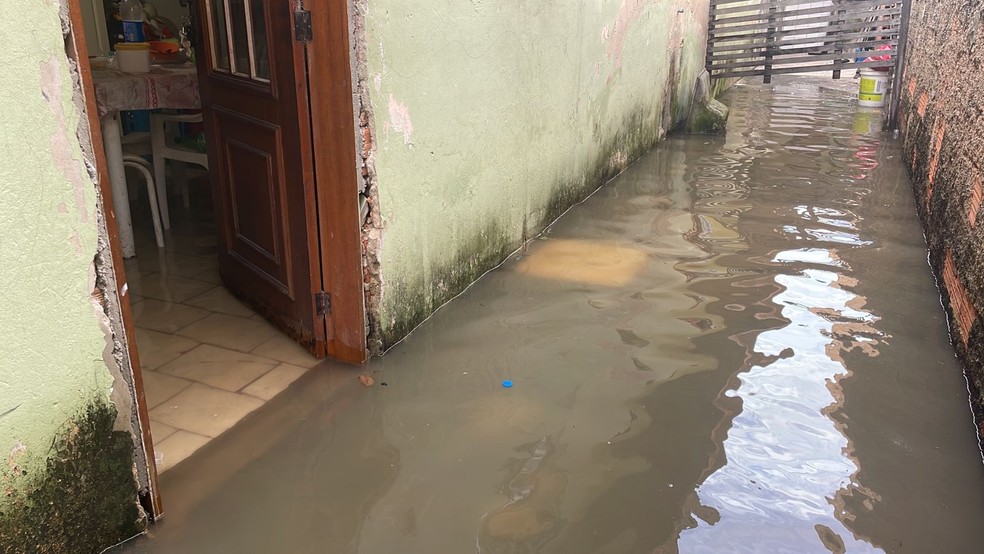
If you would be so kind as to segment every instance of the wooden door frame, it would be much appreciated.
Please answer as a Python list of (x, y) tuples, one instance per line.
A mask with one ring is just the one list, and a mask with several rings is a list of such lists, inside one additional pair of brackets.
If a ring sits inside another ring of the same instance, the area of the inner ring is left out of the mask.
[[(314, 152), (325, 152), (323, 156), (314, 155), (315, 184), (320, 241), (322, 285), (331, 296), (331, 309), (326, 321), (329, 356), (352, 363), (363, 363), (368, 356), (362, 265), (361, 223), (359, 219), (357, 137), (354, 111), (348, 9), (346, 0), (330, 0), (326, 2), (310, 2), (313, 36), (307, 51), (309, 106)], [(120, 314), (132, 383), (149, 491), (144, 505), (153, 521), (164, 515), (144, 386), (126, 277), (98, 112), (81, 11), (81, 0), (67, 0), (70, 28), (66, 43), (66, 53), (77, 65), (96, 172), (120, 306)]]
[(80, 0), (68, 0), (70, 32), (66, 40), (66, 53), (77, 65), (84, 103), (85, 114), (89, 129), (89, 135), (108, 238), (122, 325), (124, 332), (123, 342), (129, 359), (129, 367), (120, 367), (122, 372), (130, 372), (143, 452), (146, 463), (148, 494), (141, 501), (153, 521), (163, 516), (163, 505), (160, 493), (157, 468), (150, 426), (149, 412), (145, 394), (135, 332), (135, 325), (130, 302), (121, 247), (100, 122), (95, 97), (95, 92), (84, 31)]
[(359, 365), (367, 360), (366, 312), (362, 266), (362, 242), (359, 203), (359, 162), (353, 97), (352, 64), (353, 53), (349, 39), (350, 20), (347, 0), (307, 0), (304, 7), (311, 12), (313, 33), (307, 49), (308, 80), (316, 191), (321, 249), (323, 289), (330, 294), (331, 309), (327, 318), (328, 355), (336, 359)]

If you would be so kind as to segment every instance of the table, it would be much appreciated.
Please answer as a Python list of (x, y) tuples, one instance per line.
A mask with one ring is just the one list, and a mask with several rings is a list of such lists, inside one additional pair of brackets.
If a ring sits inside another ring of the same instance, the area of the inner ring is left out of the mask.
[(136, 255), (123, 159), (122, 140), (119, 112), (132, 110), (171, 109), (201, 109), (196, 66), (190, 63), (176, 66), (153, 66), (148, 74), (128, 74), (116, 70), (100, 69), (93, 70), (93, 78), (97, 108), (100, 118), (119, 236), (124, 258), (129, 258)]

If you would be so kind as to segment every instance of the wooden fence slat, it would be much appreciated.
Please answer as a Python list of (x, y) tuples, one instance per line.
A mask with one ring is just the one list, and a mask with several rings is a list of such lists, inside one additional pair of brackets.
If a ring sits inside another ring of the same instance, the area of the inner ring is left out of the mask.
[[(875, 52), (838, 52), (816, 55), (784, 57), (778, 56), (773, 57), (770, 62), (773, 67), (779, 66), (800, 65), (818, 61), (829, 60), (854, 60), (860, 58), (865, 58), (871, 55), (886, 56), (893, 56), (897, 53), (894, 49)], [(727, 70), (748, 67), (753, 67), (764, 64), (761, 60), (737, 61), (717, 64), (711, 66), (711, 70)]]
[[(908, 0), (853, 0), (817, 6), (817, 0), (764, 0), (750, 4), (745, 0), (711, 0), (710, 6), (705, 66), (713, 79), (753, 76), (763, 76), (767, 84), (773, 75), (814, 71), (832, 71), (836, 80), (845, 68), (896, 68), (902, 46), (903, 13)], [(866, 61), (870, 56), (888, 57), (888, 60)]]
[[(873, 18), (887, 17), (900, 15), (901, 11), (899, 7), (858, 12), (836, 13), (827, 13), (826, 15), (799, 19), (786, 23), (791, 26), (801, 26), (817, 24), (828, 24), (842, 22), (862, 22), (867, 23), (871, 26), (877, 26), (878, 21), (868, 21)], [(724, 40), (728, 34), (767, 28), (774, 25), (762, 17), (762, 20), (751, 24), (722, 27), (716, 26), (709, 30), (709, 34), (715, 38)], [(776, 22), (782, 20), (779, 16), (782, 12), (777, 12)]]
[(767, 3), (763, 4), (758, 4), (720, 9), (715, 9), (712, 7), (709, 14), (716, 17), (738, 13), (745, 13), (749, 12), (766, 13), (768, 10), (770, 4)]
[[(865, 67), (872, 68), (892, 68), (895, 64), (895, 60), (889, 61), (865, 62), (852, 62), (840, 63), (818, 64), (805, 66), (773, 68), (770, 73), (774, 75), (779, 74), (799, 73), (819, 71), (827, 71), (839, 69), (848, 69)], [(753, 76), (762, 76), (766, 74), (764, 69), (749, 70), (719, 73), (710, 75), (712, 79), (718, 79)]]
[[(830, 6), (812, 7), (807, 9), (795, 10), (788, 10), (781, 12), (777, 12), (777, 20), (786, 22), (790, 24), (799, 24), (792, 18), (801, 17), (806, 15), (825, 14), (833, 14), (838, 6), (828, 5)], [(763, 20), (765, 14), (754, 14), (735, 17), (721, 17), (717, 14), (715, 14), (714, 28), (723, 27), (727, 25), (749, 21)], [(865, 0), (850, 4), (853, 12), (857, 9), (857, 13), (867, 13), (860, 11), (862, 8), (873, 9), (885, 5), (884, 0)], [(840, 19), (839, 15), (836, 19)]]
[[(749, 59), (755, 57), (762, 57), (767, 46), (759, 44), (752, 47), (746, 45), (742, 52), (726, 54), (717, 54), (712, 57), (712, 61), (723, 61), (741, 59)], [(774, 49), (775, 53), (780, 56), (784, 55), (799, 54), (808, 54), (812, 53), (823, 54), (831, 50), (833, 46), (820, 44), (820, 45), (796, 48), (786, 48)], [(876, 48), (884, 45), (895, 47), (898, 43), (898, 39), (888, 39), (857, 43), (846, 43), (853, 48)], [(822, 42), (815, 39), (810, 39), (814, 42)], [(853, 52), (852, 55), (857, 55), (857, 52)]]
[[(774, 5), (779, 7), (781, 0), (765, 0), (761, 2), (742, 6), (716, 7), (717, 3), (711, 2), (710, 9), (711, 14), (718, 16), (725, 15), (731, 13), (740, 13), (744, 11), (767, 11), (769, 7)], [(783, 0), (780, 5), (786, 8), (807, 4), (815, 4), (820, 0)], [(831, 6), (831, 11), (836, 11), (839, 9), (847, 9), (852, 10), (854, 6), (859, 4), (865, 0), (850, 0), (845, 4)], [(879, 5), (889, 6), (903, 3), (898, 0), (883, 0)]]
[[(748, 0), (712, 0), (711, 5), (712, 8), (724, 5), (747, 1)], [(778, 3), (776, 0), (763, 0), (762, 4), (767, 6), (770, 5), (774, 5)]]
[[(893, 18), (892, 22), (880, 22), (876, 24), (865, 21), (859, 21), (842, 24), (811, 27), (800, 29), (788, 29), (776, 31), (775, 35), (781, 37), (792, 37), (813, 34), (834, 36), (832, 35), (841, 31), (860, 31), (874, 27), (888, 29), (898, 28), (898, 18)], [(714, 43), (727, 42), (743, 40), (765, 39), (769, 33), (765, 32), (749, 33), (725, 36), (712, 36)], [(832, 39), (819, 37), (818, 42)]]
[[(866, 43), (870, 41), (882, 39), (890, 39), (895, 40), (898, 35), (898, 29), (890, 30), (875, 30), (863, 32), (838, 34), (835, 38), (846, 41), (850, 44)], [(754, 49), (764, 48), (764, 44), (760, 42), (755, 44), (743, 43), (738, 43), (722, 45), (714, 44), (707, 49), (716, 59), (718, 52), (747, 51)], [(825, 36), (815, 37), (786, 38), (779, 42), (780, 46), (811, 44), (830, 42), (833, 38)]]

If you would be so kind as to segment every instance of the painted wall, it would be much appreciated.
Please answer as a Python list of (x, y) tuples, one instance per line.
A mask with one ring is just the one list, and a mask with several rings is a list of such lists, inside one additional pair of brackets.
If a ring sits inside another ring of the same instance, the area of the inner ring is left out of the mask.
[(0, 5), (0, 62), (4, 75), (0, 82), (0, 239), (0, 280), (4, 287), (4, 305), (0, 313), (0, 454), (0, 551), (92, 552), (129, 536), (143, 527), (133, 469), (134, 443), (129, 430), (129, 416), (119, 414), (112, 399), (114, 380), (112, 369), (114, 344), (97, 279), (106, 270), (96, 266), (106, 243), (100, 241), (101, 213), (96, 190), (83, 149), (88, 139), (82, 124), (76, 79), (66, 52), (62, 2), (50, 0), (4, 0)]
[(367, 138), (364, 153), (372, 214), (367, 234), (369, 305), (377, 351), (404, 336), (418, 323), (563, 212), (644, 153), (685, 117), (695, 80), (703, 66), (708, 0), (591, 0), (519, 2), (370, 0), (355, 4), (365, 21), (356, 22), (357, 73)]
[(973, 406), (984, 438), (984, 327), (980, 316), (984, 310), (984, 216), (981, 211), (984, 182), (984, 92), (984, 2), (980, 0), (914, 0), (912, 8), (908, 48), (901, 89), (900, 124), (904, 142), (903, 151), (909, 165), (919, 209), (930, 250), (930, 258), (949, 314), (954, 346), (970, 377)]

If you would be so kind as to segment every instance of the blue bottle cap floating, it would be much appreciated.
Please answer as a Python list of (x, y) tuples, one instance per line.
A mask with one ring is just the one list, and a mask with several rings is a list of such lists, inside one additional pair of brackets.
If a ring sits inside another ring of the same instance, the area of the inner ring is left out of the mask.
[(509, 380), (506, 380), (502, 382), (502, 386), (505, 388), (510, 388), (513, 386), (513, 382)]

